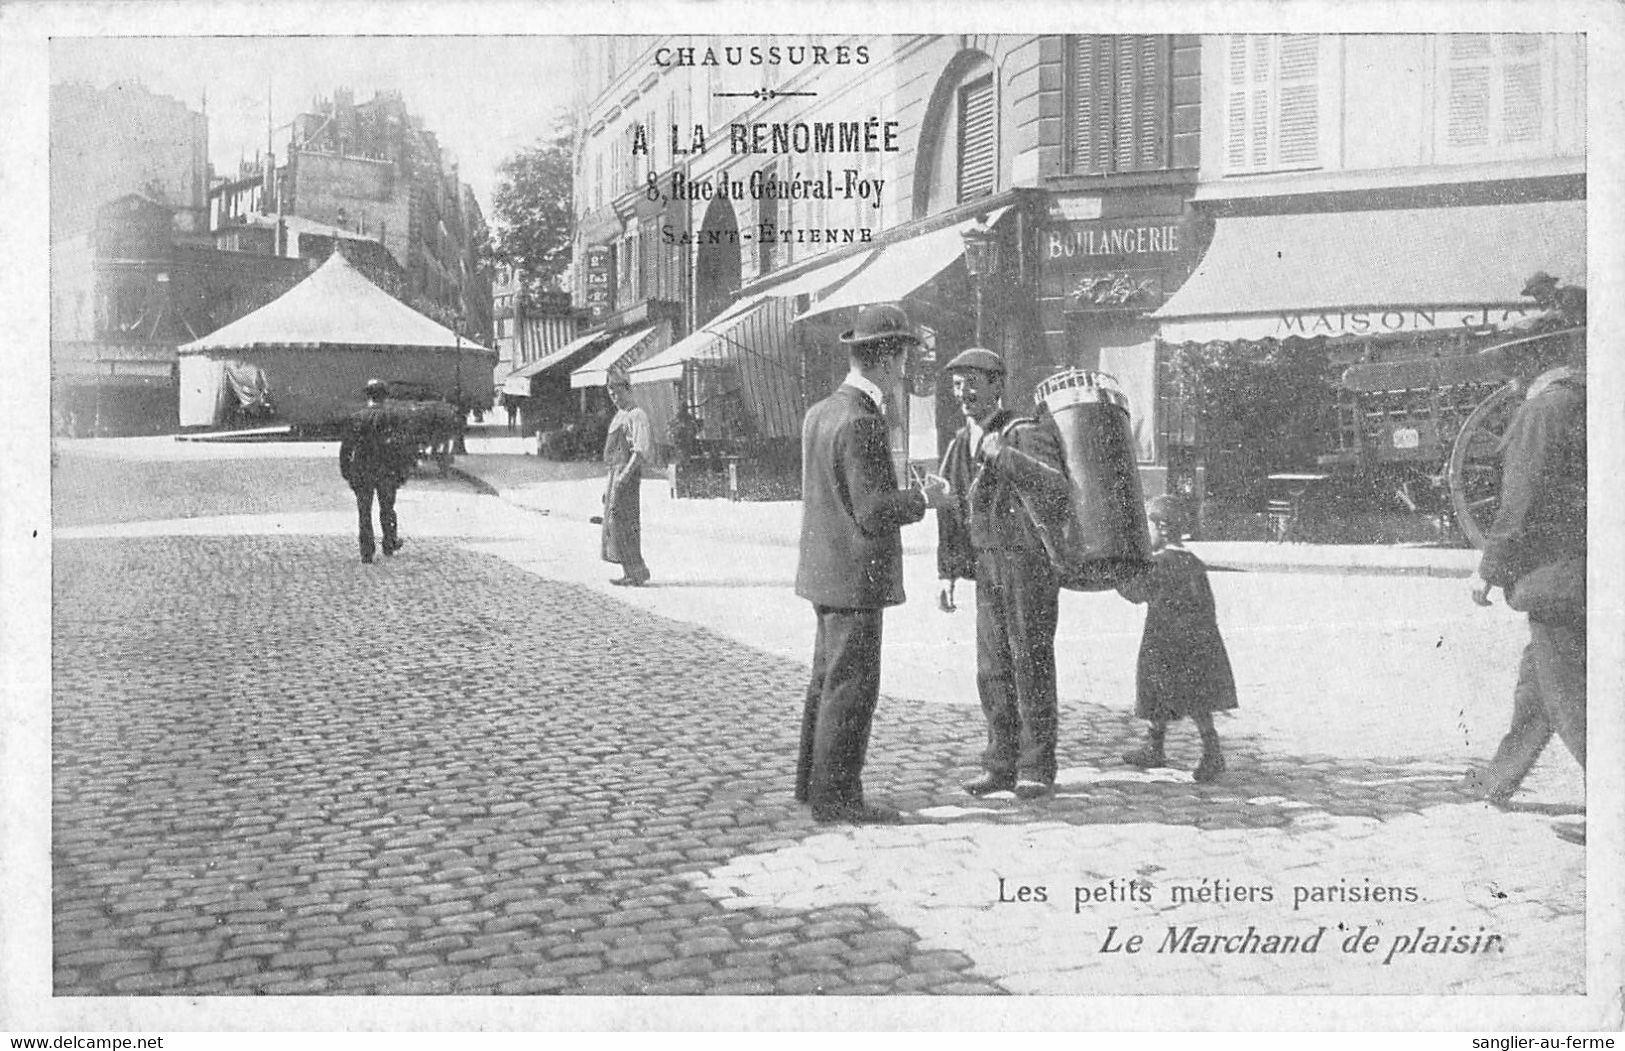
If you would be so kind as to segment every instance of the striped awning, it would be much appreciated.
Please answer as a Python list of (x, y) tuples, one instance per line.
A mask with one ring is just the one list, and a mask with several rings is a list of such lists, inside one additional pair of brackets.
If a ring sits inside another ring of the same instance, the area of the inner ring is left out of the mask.
[(632, 384), (680, 380), (684, 361), (723, 360), (737, 356), (734, 333), (751, 316), (776, 299), (787, 302), (802, 295), (817, 294), (830, 289), (855, 273), (873, 257), (873, 252), (862, 252), (808, 271), (777, 284), (767, 285), (732, 304), (708, 322), (662, 352), (628, 370)]
[(571, 372), (571, 385), (573, 389), (600, 387), (607, 384), (610, 373), (640, 361), (647, 352), (650, 338), (656, 331), (656, 325), (633, 330), (618, 337), (604, 350), (585, 365)]
[[(963, 255), (965, 247), (963, 233), (977, 225), (977, 219), (971, 219), (883, 247), (877, 259), (835, 292), (819, 301), (799, 316), (798, 320), (846, 308), (876, 303), (897, 303), (927, 284)], [(1009, 208), (1001, 207), (991, 210), (985, 217), (986, 226), (994, 226)]]
[(578, 338), (542, 357), (519, 368), (503, 378), (502, 389), (504, 394), (520, 397), (530, 396), (532, 379), (556, 368), (564, 368), (571, 364), (580, 364), (581, 359), (599, 347), (611, 337), (609, 333), (599, 331)]

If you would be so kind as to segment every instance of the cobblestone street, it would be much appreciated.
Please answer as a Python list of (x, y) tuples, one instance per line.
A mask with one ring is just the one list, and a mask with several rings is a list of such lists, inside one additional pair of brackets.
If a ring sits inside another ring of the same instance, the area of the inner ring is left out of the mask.
[[(694, 628), (631, 612), (574, 587), (513, 575), (496, 561), (425, 543), (375, 571), (353, 562), (347, 541), (235, 539), (66, 542), (58, 554), (56, 823), (58, 992), (719, 992), (998, 992), (963, 953), (923, 951), (916, 936), (869, 907), (726, 911), (691, 878), (736, 856), (784, 847), (816, 828), (785, 791), (784, 756), (791, 754), (803, 672)], [(888, 705), (876, 736), (893, 747), (874, 759), (917, 804), (949, 792), (948, 760), (971, 723), (943, 724), (920, 705)], [(547, 642), (464, 600), (470, 593), (531, 611)]]
[[(1584, 852), (1555, 844), (1539, 805), (1502, 813), (1459, 793), (1460, 761), (1429, 746), (1406, 753), (1351, 740), (1341, 752), (1309, 754), (1283, 743), (1295, 724), (1260, 710), (1223, 726), (1232, 771), (1216, 785), (1190, 781), (1193, 744), (1175, 733), (1170, 768), (1141, 773), (1115, 761), (1144, 731), (1113, 688), (1083, 692), (1063, 680), (1059, 792), (1038, 804), (960, 793), (984, 736), (971, 685), (889, 688), (878, 713), (865, 777), (869, 793), (908, 812), (903, 827), (818, 827), (789, 794), (809, 632), (793, 599), (750, 580), (754, 554), (740, 549), (725, 583), (620, 596), (600, 585), (603, 568), (564, 551), (586, 550), (591, 528), (503, 509), (501, 501), (428, 479), (403, 491), (406, 550), (371, 567), (358, 564), (343, 499), (299, 497), (291, 515), (123, 523), (70, 530), (54, 544), (53, 954), (57, 995), (316, 993), (674, 994), (1576, 992), (1584, 980)], [(1325, 933), (1318, 953), (1290, 958), (1156, 948), (1189, 926), (1216, 935)], [(904, 616), (887, 645), (904, 671), (941, 654)], [(1281, 659), (1253, 670), (1247, 697), (1280, 690), (1298, 671)], [(1428, 936), (1501, 936), (1487, 951), (1425, 950)], [(1546, 763), (1535, 781), (1573, 800), (1574, 779)], [(1337, 947), (1363, 925), (1381, 942), (1362, 956)], [(1111, 949), (1111, 931), (1145, 937), (1144, 957)], [(761, 622), (748, 631), (718, 613), (725, 601)], [(717, 547), (692, 553), (700, 574), (727, 556)], [(1346, 725), (1391, 719), (1385, 702)], [(1412, 896), (1371, 900), (1372, 885)]]

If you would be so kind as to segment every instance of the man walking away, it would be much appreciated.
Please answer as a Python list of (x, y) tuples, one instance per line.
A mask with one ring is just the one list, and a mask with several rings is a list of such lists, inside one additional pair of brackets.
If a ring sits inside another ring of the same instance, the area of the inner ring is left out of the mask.
[(896, 809), (866, 802), (861, 777), (880, 680), (883, 609), (904, 602), (900, 526), (920, 521), (928, 508), (946, 504), (945, 490), (940, 485), (900, 492), (895, 478), (886, 415), (886, 393), (897, 389), (909, 348), (921, 344), (902, 309), (892, 305), (863, 307), (853, 328), (839, 338), (848, 347), (850, 370), (841, 387), (809, 410), (803, 424), (803, 509), (796, 593), (813, 604), (817, 631), (803, 716), (795, 798), (809, 803), (819, 823), (881, 824), (901, 821)]
[(400, 440), (383, 404), (389, 388), (383, 380), (371, 379), (364, 386), (368, 406), (351, 416), (339, 452), (339, 471), (355, 494), (358, 516), (360, 556), (363, 563), (373, 563), (375, 544), (372, 517), (373, 500), (376, 493), (385, 556), (392, 556), (401, 546), (395, 509), (396, 493), (409, 471), (409, 446)]

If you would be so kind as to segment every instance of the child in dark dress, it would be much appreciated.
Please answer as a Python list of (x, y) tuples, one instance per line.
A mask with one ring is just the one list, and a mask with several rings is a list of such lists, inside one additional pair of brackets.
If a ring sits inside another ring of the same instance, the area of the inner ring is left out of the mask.
[(1164, 496), (1148, 501), (1147, 511), (1153, 550), (1151, 568), (1117, 588), (1124, 598), (1149, 605), (1137, 662), (1137, 715), (1151, 722), (1146, 745), (1122, 757), (1127, 764), (1142, 768), (1165, 766), (1164, 744), (1168, 722), (1189, 716), (1201, 735), (1202, 755), (1192, 777), (1196, 782), (1213, 782), (1226, 767), (1211, 713), (1237, 708), (1236, 690), (1228, 655), (1217, 625), (1214, 601), (1203, 562), (1181, 546), (1184, 518), (1178, 498)]

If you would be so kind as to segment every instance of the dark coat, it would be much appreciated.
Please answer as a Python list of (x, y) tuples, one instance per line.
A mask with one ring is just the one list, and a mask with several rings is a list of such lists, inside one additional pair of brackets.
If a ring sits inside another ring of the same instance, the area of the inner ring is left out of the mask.
[(1535, 568), (1587, 555), (1587, 505), (1586, 394), (1582, 376), (1541, 380), (1515, 411), (1503, 439), (1500, 504), (1494, 522), (1488, 530), (1478, 573), (1488, 584), (1506, 588)]
[(370, 405), (352, 415), (347, 422), (339, 453), (339, 468), (342, 476), (352, 489), (370, 489), (382, 486), (397, 487), (406, 479), (415, 456), (415, 448), (399, 432), (398, 424), (383, 406)]
[(1118, 592), (1131, 601), (1148, 605), (1137, 665), (1137, 716), (1166, 722), (1196, 713), (1232, 709), (1238, 707), (1233, 672), (1217, 622), (1213, 596), (1202, 560), (1181, 547), (1167, 546), (1154, 553), (1150, 569), (1118, 587)]
[(955, 506), (938, 514), (938, 576), (943, 579), (975, 579), (977, 548), (1039, 552), (1045, 549), (1027, 505), (1036, 510), (1048, 504), (1047, 521), (1065, 508), (1071, 491), (1057, 435), (1034, 419), (1015, 419), (1008, 410), (1000, 410), (988, 422), (987, 430), (1000, 433), (1004, 444), (994, 460), (975, 456), (969, 447), (968, 426), (959, 429), (945, 453), (939, 472), (951, 485)]
[(796, 594), (820, 606), (847, 608), (880, 608), (904, 602), (900, 526), (922, 520), (927, 506), (922, 493), (897, 489), (886, 422), (877, 407), (858, 389), (844, 385), (809, 410), (803, 422), (802, 520)]

